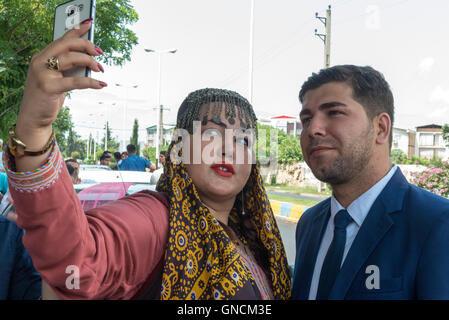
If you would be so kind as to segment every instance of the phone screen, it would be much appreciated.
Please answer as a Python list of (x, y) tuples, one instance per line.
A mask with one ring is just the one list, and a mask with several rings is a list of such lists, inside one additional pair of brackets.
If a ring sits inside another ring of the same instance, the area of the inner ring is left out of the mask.
[[(57, 6), (55, 11), (53, 35), (53, 40), (57, 40), (70, 30), (78, 27), (80, 23), (88, 19), (95, 19), (95, 10), (96, 4), (95, 0), (72, 0)], [(90, 69), (85, 67), (74, 67), (69, 70), (63, 72), (65, 77), (90, 77)], [(93, 20), (91, 30), (81, 37), (94, 42), (94, 22)]]

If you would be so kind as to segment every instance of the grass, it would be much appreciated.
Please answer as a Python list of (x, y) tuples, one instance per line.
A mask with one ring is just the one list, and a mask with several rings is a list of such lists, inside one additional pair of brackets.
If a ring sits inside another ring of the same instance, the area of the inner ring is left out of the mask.
[(329, 189), (326, 191), (320, 193), (318, 192), (316, 187), (304, 187), (290, 186), (283, 184), (277, 184), (275, 185), (264, 185), (268, 192), (269, 191), (275, 191), (286, 192), (294, 194), (301, 194), (305, 193), (312, 194), (327, 196), (331, 196), (331, 192)]
[(303, 205), (304, 206), (311, 207), (317, 204), (318, 202), (312, 200), (300, 199), (290, 197), (286, 196), (268, 195), (269, 199), (271, 200), (275, 200), (283, 202), (287, 202), (295, 204)]

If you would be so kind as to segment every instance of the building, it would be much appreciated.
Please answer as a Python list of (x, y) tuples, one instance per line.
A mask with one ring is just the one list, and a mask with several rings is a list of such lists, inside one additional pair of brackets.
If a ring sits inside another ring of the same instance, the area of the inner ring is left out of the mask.
[(298, 117), (287, 116), (285, 115), (280, 115), (282, 116), (277, 116), (270, 118), (271, 122), (271, 125), (278, 129), (282, 130), (286, 133), (290, 135), (295, 135), (298, 137), (300, 137), (302, 129), (302, 124), (299, 119)]
[(417, 147), (415, 151), (415, 156), (422, 158), (429, 159), (436, 159), (449, 160), (449, 151), (443, 138), (442, 130), (442, 126), (434, 124), (416, 127), (416, 141)]
[(403, 152), (410, 158), (415, 155), (416, 145), (416, 132), (412, 130), (408, 129), (394, 128), (393, 126), (392, 141), (392, 150), (399, 150)]
[[(147, 146), (156, 146), (157, 132), (157, 125), (154, 125), (147, 128), (146, 127), (147, 135)], [(162, 145), (170, 143), (171, 141), (175, 125), (169, 124), (165, 124), (163, 127), (163, 138)]]

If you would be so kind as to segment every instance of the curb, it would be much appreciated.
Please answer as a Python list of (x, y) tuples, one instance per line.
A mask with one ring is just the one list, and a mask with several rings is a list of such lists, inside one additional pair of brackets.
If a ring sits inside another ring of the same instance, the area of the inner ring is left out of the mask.
[(286, 220), (290, 222), (297, 223), (299, 219), (305, 210), (309, 209), (309, 207), (301, 205), (289, 203), (290, 202), (283, 202), (275, 200), (270, 200), (271, 208), (272, 206), (273, 213), (275, 216), (282, 217)]

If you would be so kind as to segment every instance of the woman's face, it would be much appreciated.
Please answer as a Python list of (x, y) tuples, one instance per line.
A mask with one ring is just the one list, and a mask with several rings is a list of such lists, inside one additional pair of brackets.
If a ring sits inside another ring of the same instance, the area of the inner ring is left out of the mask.
[(210, 110), (207, 123), (201, 122), (201, 129), (197, 135), (190, 135), (190, 163), (184, 162), (188, 173), (196, 187), (201, 199), (207, 198), (217, 201), (234, 198), (244, 187), (251, 173), (252, 161), (252, 142), (253, 138), (249, 135), (244, 133), (244, 129), (238, 118), (234, 117), (234, 124), (229, 123), (225, 116), (225, 108), (223, 108), (221, 117), (213, 117)]

